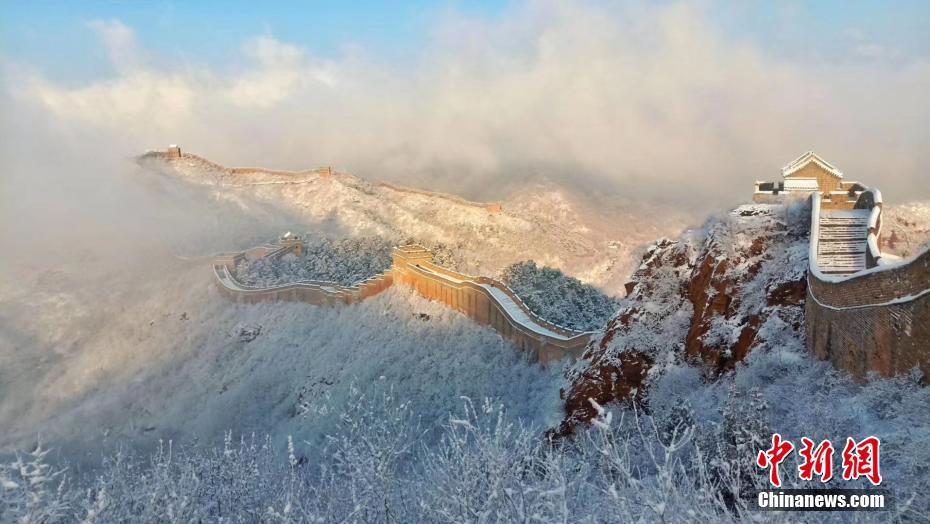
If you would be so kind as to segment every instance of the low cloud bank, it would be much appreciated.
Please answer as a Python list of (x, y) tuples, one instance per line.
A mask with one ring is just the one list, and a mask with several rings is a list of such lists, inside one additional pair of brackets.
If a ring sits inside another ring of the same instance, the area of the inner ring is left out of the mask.
[[(815, 149), (847, 172), (849, 177), (880, 185), (892, 199), (930, 198), (922, 169), (930, 155), (922, 145), (930, 136), (930, 63), (874, 58), (816, 65), (779, 60), (751, 43), (728, 40), (700, 4), (582, 4), (529, 3), (491, 21), (453, 13), (437, 23), (422, 55), (406, 64), (381, 63), (375, 49), (349, 52), (336, 59), (318, 59), (312, 51), (268, 36), (244, 38), (240, 58), (232, 64), (206, 66), (155, 56), (136, 40), (133, 29), (114, 19), (90, 23), (110, 52), (115, 75), (77, 86), (56, 83), (24, 65), (8, 66), (8, 100), (35, 121), (47, 120), (50, 131), (100, 155), (126, 155), (175, 142), (226, 164), (258, 164), (293, 168), (331, 164), (368, 177), (407, 182), (484, 197), (531, 176), (543, 176), (592, 188), (608, 186), (636, 197), (667, 199), (706, 209), (746, 197), (753, 179), (777, 177), (779, 167), (804, 150)], [(851, 55), (864, 44), (855, 38), (850, 45)]]

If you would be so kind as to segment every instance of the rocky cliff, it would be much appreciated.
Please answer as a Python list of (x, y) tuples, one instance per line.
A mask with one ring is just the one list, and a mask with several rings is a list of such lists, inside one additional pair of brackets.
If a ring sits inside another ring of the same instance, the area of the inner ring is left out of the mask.
[(763, 344), (775, 346), (788, 339), (803, 340), (809, 222), (805, 206), (745, 205), (708, 221), (702, 228), (688, 231), (678, 240), (662, 239), (649, 248), (627, 286), (628, 294), (617, 314), (588, 348), (584, 356), (569, 373), (570, 387), (564, 394), (566, 413), (558, 432), (562, 436), (573, 433), (576, 427), (592, 419), (597, 413), (591, 399), (601, 405), (616, 402), (631, 403), (648, 410), (649, 382), (662, 374), (666, 366), (686, 362), (699, 367), (708, 381), (733, 369), (750, 351)]

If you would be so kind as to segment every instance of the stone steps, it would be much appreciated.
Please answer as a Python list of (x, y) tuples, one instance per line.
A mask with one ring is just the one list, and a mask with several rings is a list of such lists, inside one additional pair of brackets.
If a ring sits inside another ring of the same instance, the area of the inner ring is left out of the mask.
[(866, 240), (859, 240), (855, 241), (847, 241), (821, 242), (818, 247), (818, 254), (840, 254), (865, 253), (867, 248), (867, 244)]
[(819, 242), (817, 248), (817, 262), (822, 272), (830, 274), (849, 274), (866, 269), (866, 259), (869, 211), (865, 210), (824, 211), (820, 217), (819, 230)]

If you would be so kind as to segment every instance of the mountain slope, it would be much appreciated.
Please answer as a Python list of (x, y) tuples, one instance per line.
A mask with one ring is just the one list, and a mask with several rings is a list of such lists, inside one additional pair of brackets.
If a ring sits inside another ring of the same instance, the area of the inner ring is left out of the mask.
[(272, 205), (292, 216), (297, 230), (302, 227), (344, 236), (374, 235), (399, 241), (413, 238), (429, 243), (442, 243), (452, 251), (459, 270), (467, 273), (493, 275), (510, 264), (528, 259), (553, 267), (613, 294), (621, 294), (623, 283), (640, 249), (658, 236), (676, 234), (687, 221), (684, 213), (630, 201), (600, 202), (558, 186), (533, 184), (517, 188), (502, 202), (503, 213), (490, 213), (484, 204), (470, 202), (454, 196), (372, 182), (346, 173), (335, 173), (323, 178), (315, 172), (290, 173), (261, 170), (231, 170), (192, 155), (172, 159), (150, 154), (140, 161), (148, 170), (207, 187), (214, 198), (234, 201), (245, 207), (259, 204)]
[(29, 448), (37, 434), (76, 461), (96, 461), (102, 449), (126, 443), (147, 448), (162, 440), (217, 442), (228, 429), (238, 434), (286, 435), (316, 443), (336, 424), (354, 386), (366, 397), (388, 391), (412, 404), (424, 430), (435, 431), (462, 396), (504, 403), (513, 415), (529, 425), (550, 425), (558, 419), (558, 388), (563, 384), (558, 367), (545, 368), (529, 362), (494, 332), (405, 288), (393, 288), (358, 305), (325, 309), (295, 302), (237, 306), (220, 295), (200, 261), (157, 259), (161, 271), (148, 279), (130, 278), (96, 270), (46, 272), (0, 301), (0, 322), (17, 330), (0, 329), (0, 427), (0, 452)]
[(566, 396), (566, 417), (559, 432), (570, 434), (578, 424), (589, 420), (598, 414), (587, 399), (592, 398), (602, 405), (621, 400), (643, 403), (648, 394), (648, 382), (661, 374), (665, 366), (680, 363), (697, 364), (709, 378), (732, 369), (756, 346), (789, 342), (803, 345), (803, 303), (806, 287), (804, 278), (807, 265), (808, 227), (803, 206), (787, 208), (774, 205), (747, 205), (710, 220), (702, 229), (688, 232), (679, 241), (661, 240), (648, 250), (630, 283), (631, 293), (624, 301), (619, 312), (589, 348), (571, 376), (572, 385)]
[(930, 202), (923, 201), (892, 205), (886, 205), (882, 212), (882, 249), (884, 253), (903, 257), (914, 256), (930, 245)]
[[(651, 247), (631, 280), (632, 291), (617, 314), (569, 373), (571, 385), (565, 392), (565, 418), (552, 435), (585, 439), (589, 429), (596, 431), (610, 415), (630, 415), (630, 408), (653, 419), (659, 437), (675, 428), (694, 427), (693, 440), (711, 462), (743, 479), (735, 493), (744, 498), (752, 487), (768, 487), (764, 472), (755, 465), (755, 455), (768, 445), (773, 432), (797, 444), (802, 437), (839, 443), (872, 435), (881, 440), (881, 468), (888, 485), (894, 484), (896, 493), (919, 494), (930, 488), (928, 438), (930, 431), (930, 390), (922, 385), (920, 373), (888, 379), (875, 377), (863, 384), (809, 353), (805, 344), (804, 306), (808, 260), (809, 206), (746, 205), (709, 220), (702, 229), (690, 231), (677, 240), (662, 240)], [(895, 509), (903, 520), (920, 519), (929, 508), (925, 498), (908, 496), (908, 501)], [(864, 481), (833, 480), (831, 488), (871, 487)], [(811, 487), (794, 474), (786, 474), (786, 487)]]

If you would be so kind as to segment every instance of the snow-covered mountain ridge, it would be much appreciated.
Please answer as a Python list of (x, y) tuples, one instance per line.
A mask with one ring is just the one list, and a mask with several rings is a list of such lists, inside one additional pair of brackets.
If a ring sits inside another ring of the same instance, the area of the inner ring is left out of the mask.
[[(122, 472), (106, 469), (104, 488), (75, 483), (72, 492), (96, 511), (105, 494), (116, 494), (102, 515), (140, 515), (127, 501), (147, 500), (153, 515), (189, 492), (174, 487), (192, 479), (209, 487), (219, 475), (237, 487), (220, 495), (203, 489), (203, 498), (185, 499), (190, 514), (214, 515), (211, 503), (235, 512), (247, 507), (300, 507), (319, 520), (340, 520), (364, 507), (368, 515), (384, 511), (422, 521), (438, 520), (451, 494), (487, 487), (488, 514), (511, 511), (504, 493), (537, 493), (540, 515), (575, 514), (578, 520), (608, 520), (627, 514), (648, 522), (663, 514), (669, 521), (695, 519), (695, 507), (707, 522), (746, 514), (710, 500), (740, 487), (727, 485), (724, 471), (695, 476), (702, 464), (728, 465), (743, 478), (762, 479), (752, 459), (774, 429), (795, 440), (801, 435), (833, 439), (874, 434), (883, 439), (883, 471), (904, 499), (927, 490), (930, 391), (905, 377), (857, 384), (806, 352), (799, 329), (798, 279), (807, 264), (806, 212), (788, 214), (772, 206), (745, 206), (711, 219), (705, 226), (653, 245), (630, 281), (633, 293), (565, 384), (560, 369), (531, 364), (500, 337), (446, 307), (399, 288), (347, 308), (322, 308), (301, 304), (236, 305), (218, 295), (210, 282), (207, 258), (175, 257), (174, 246), (225, 249), (276, 233), (283, 220), (268, 225), (251, 195), (204, 185), (222, 203), (178, 202), (179, 191), (162, 194), (153, 204), (166, 218), (180, 214), (170, 205), (196, 204), (158, 238), (134, 228), (130, 239), (105, 244), (50, 244), (16, 276), (0, 283), (0, 418), (2, 451), (28, 450), (37, 433), (78, 471), (125, 443), (140, 465)], [(482, 410), (504, 427), (530, 427), (518, 440), (505, 432), (487, 448), (462, 446), (460, 456), (472, 469), (439, 468), (451, 481), (424, 466), (449, 449), (436, 443), (443, 431), (471, 430), (469, 417), (461, 415), (461, 395), (507, 406), (508, 419)], [(413, 468), (400, 461), (359, 500), (341, 501), (324, 513), (313, 505), (359, 492), (355, 487), (374, 478), (363, 468), (345, 471), (338, 461), (346, 458), (377, 466), (382, 447), (366, 447), (370, 430), (403, 438), (404, 449), (418, 449)], [(244, 489), (236, 471), (254, 471), (250, 455), (210, 449), (229, 430), (239, 434), (267, 434), (278, 451), (294, 440), (297, 454), (283, 453), (282, 472), (269, 466)], [(544, 449), (552, 461), (527, 478), (527, 466), (547, 443), (539, 433), (561, 421), (560, 385), (567, 391), (571, 430), (584, 426), (586, 405), (599, 423), (564, 448)], [(695, 425), (673, 474), (650, 462), (677, 424)], [(353, 396), (353, 388), (365, 400), (387, 395), (413, 414), (411, 418), (391, 418), (391, 411)], [(334, 458), (319, 444), (329, 436), (360, 445)], [(185, 456), (145, 454), (161, 440), (186, 447)], [(634, 398), (647, 412), (639, 425), (615, 400)], [(504, 489), (484, 485), (489, 466), (506, 468)], [(925, 515), (926, 500), (917, 497), (902, 515)], [(315, 473), (321, 464), (336, 472), (324, 485)], [(299, 493), (284, 485), (296, 474), (308, 491)], [(179, 466), (160, 487), (163, 461)], [(358, 406), (373, 410), (359, 423)], [(480, 484), (464, 490), (452, 481)], [(676, 478), (673, 489), (662, 488), (667, 478)], [(278, 201), (269, 197), (265, 209), (277, 208)], [(248, 228), (262, 222), (264, 232)]]
[(336, 172), (324, 177), (315, 171), (283, 172), (260, 169), (229, 169), (186, 152), (181, 158), (172, 159), (160, 154), (149, 154), (140, 158), (140, 163), (148, 170), (206, 187), (215, 198), (234, 202), (244, 207), (260, 204), (271, 205), (290, 215), (297, 229), (312, 229), (339, 236), (373, 235), (400, 242), (413, 238), (429, 243), (446, 245), (453, 253), (457, 270), (472, 274), (494, 275), (510, 264), (531, 259), (539, 264), (555, 268), (614, 295), (622, 294), (622, 287), (642, 247), (658, 237), (678, 234), (689, 221), (688, 213), (629, 200), (615, 199), (594, 202), (589, 196), (576, 194), (566, 187), (540, 184), (523, 185), (501, 201), (502, 212), (489, 211), (485, 203), (470, 202), (455, 196), (370, 181), (350, 174)]
[[(557, 432), (570, 435), (578, 424), (598, 415), (588, 399), (604, 404), (620, 401), (648, 408), (650, 384), (657, 382), (669, 366), (694, 365), (708, 381), (735, 370), (754, 351), (766, 354), (788, 350), (797, 358), (811, 359), (805, 343), (805, 314), (810, 228), (810, 203), (797, 203), (786, 206), (761, 204), (739, 206), (730, 212), (710, 219), (702, 228), (688, 231), (678, 240), (663, 239), (650, 246), (626, 287), (630, 293), (621, 303), (621, 307), (570, 374), (572, 386), (566, 393), (566, 418)], [(924, 248), (927, 225), (925, 203), (888, 206), (886, 245), (891, 253), (911, 254)]]

